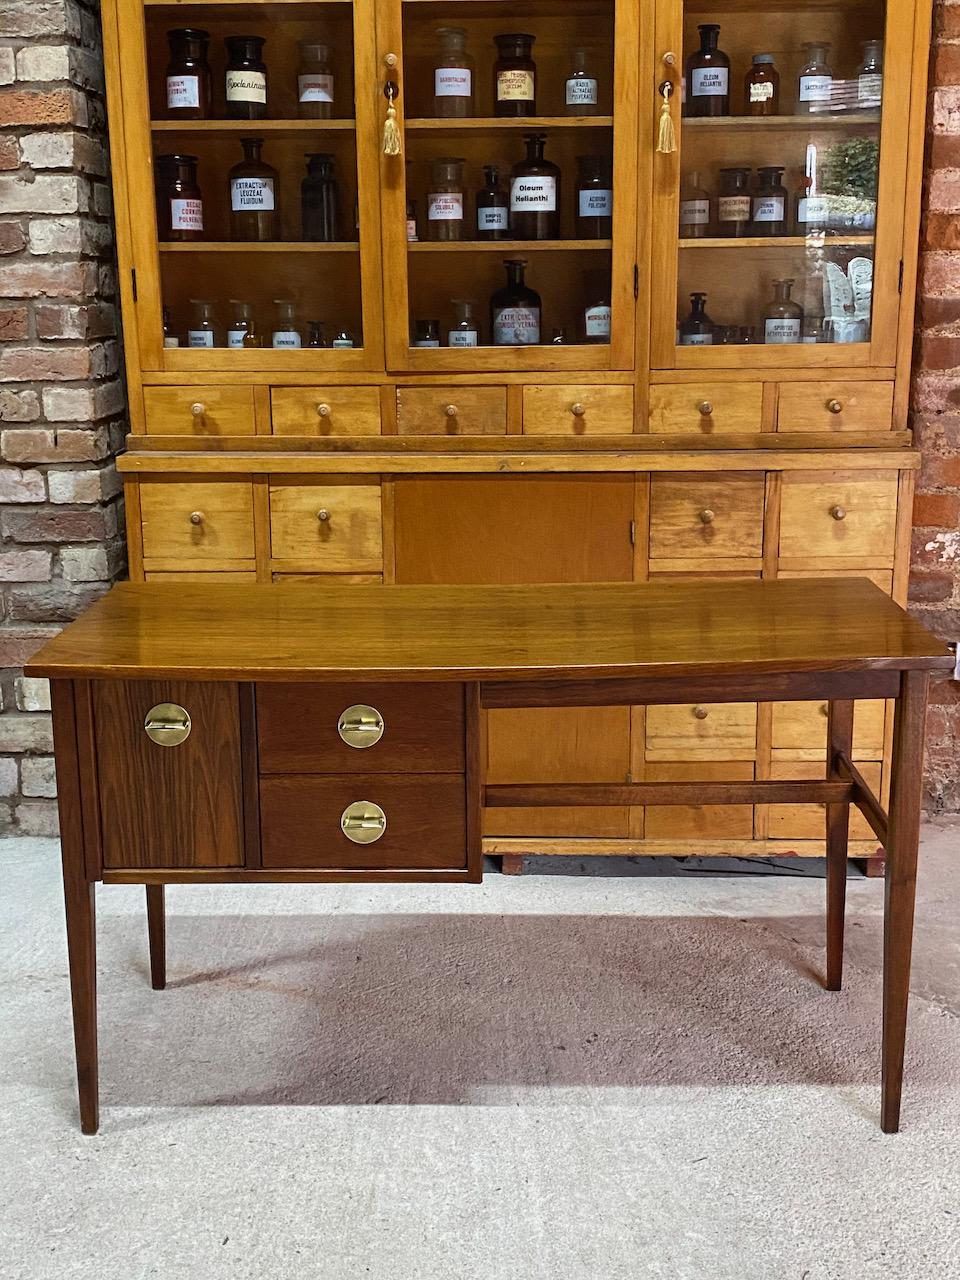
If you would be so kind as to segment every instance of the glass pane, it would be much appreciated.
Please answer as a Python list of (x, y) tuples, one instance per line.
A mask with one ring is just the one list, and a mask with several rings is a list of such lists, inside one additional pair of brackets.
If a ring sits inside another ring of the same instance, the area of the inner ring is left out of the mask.
[(882, 89), (884, 0), (838, 0), (823, 4), (686, 1), (684, 18), (684, 97), (682, 122), (677, 337), (679, 345), (866, 343), (870, 339)]

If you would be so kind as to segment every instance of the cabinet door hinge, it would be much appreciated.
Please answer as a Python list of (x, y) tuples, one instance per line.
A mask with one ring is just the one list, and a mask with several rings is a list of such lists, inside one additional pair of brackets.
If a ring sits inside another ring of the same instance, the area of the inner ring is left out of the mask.
[(633, 292), (635, 300), (637, 300), (639, 296), (639, 269), (638, 264), (635, 263), (633, 267)]
[(631, 546), (636, 546), (636, 522), (631, 519), (629, 527), (629, 537)]
[(902, 294), (904, 278), (904, 262), (902, 259), (899, 264), (898, 285), (898, 293)]
[(138, 293), (137, 286), (136, 269), (131, 269), (131, 277), (132, 297), (135, 304), (138, 300)]

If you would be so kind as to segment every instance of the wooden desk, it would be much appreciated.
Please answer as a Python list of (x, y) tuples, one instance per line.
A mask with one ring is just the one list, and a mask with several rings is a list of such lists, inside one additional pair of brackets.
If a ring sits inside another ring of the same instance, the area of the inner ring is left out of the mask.
[[(37, 654), (26, 672), (51, 678), (69, 951), (82, 1130), (98, 1128), (94, 882), (146, 884), (152, 984), (164, 986), (163, 887), (166, 883), (359, 880), (478, 882), (482, 877), (481, 806), (817, 803), (825, 804), (828, 850), (826, 987), (840, 989), (849, 805), (858, 806), (886, 850), (881, 1123), (887, 1133), (898, 1129), (914, 908), (926, 691), (930, 671), (951, 669), (953, 659), (939, 642), (866, 579), (518, 587), (120, 585)], [(806, 781), (483, 786), (480, 709), (772, 701), (781, 699), (828, 701), (828, 742), (824, 776)], [(850, 759), (855, 699), (897, 699), (889, 818)]]

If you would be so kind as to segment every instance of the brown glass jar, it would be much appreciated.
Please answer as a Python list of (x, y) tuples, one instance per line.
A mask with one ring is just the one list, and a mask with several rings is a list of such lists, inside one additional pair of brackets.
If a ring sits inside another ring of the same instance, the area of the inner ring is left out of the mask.
[(264, 119), (267, 114), (267, 76), (262, 54), (265, 39), (257, 36), (227, 36), (225, 40), (228, 56), (225, 80), (226, 110), (227, 119)]
[(720, 237), (741, 238), (750, 236), (752, 203), (749, 187), (750, 169), (741, 167), (730, 167), (720, 169), (720, 191), (716, 205), (717, 230)]
[(526, 158), (514, 165), (510, 190), (510, 220), (511, 238), (519, 240), (552, 240), (560, 238), (560, 170), (556, 165), (544, 158), (546, 136), (542, 134), (527, 134), (524, 139), (527, 150)]
[(262, 138), (242, 138), (241, 142), (244, 158), (229, 171), (229, 183), (231, 218), (231, 239), (239, 241), (275, 241), (279, 239), (279, 221), (277, 195), (278, 183), (278, 172), (263, 161), (261, 157)]
[(718, 48), (720, 26), (715, 24), (701, 24), (698, 28), (700, 39), (700, 48), (690, 55), (686, 64), (686, 114), (691, 117), (712, 117), (729, 115), (729, 84), (730, 58)]
[(444, 157), (432, 161), (432, 180), (430, 189), (427, 194), (427, 239), (431, 241), (458, 241), (463, 238), (464, 224), (464, 192), (463, 175), (464, 159), (456, 157)]
[(160, 238), (175, 241), (196, 241), (203, 238), (203, 219), (202, 198), (197, 176), (197, 157), (192, 155), (176, 154), (157, 157), (158, 185), (158, 217)]
[(612, 235), (612, 182), (610, 161), (604, 156), (577, 156), (578, 173), (577, 192), (577, 237), (583, 239), (609, 239)]
[(752, 217), (751, 234), (756, 237), (774, 237), (787, 235), (788, 222), (788, 193), (782, 182), (784, 168), (777, 166), (765, 166), (758, 169), (759, 181), (752, 203)]
[(744, 98), (744, 114), (749, 117), (762, 117), (779, 115), (780, 75), (774, 64), (773, 54), (761, 53), (753, 56), (751, 69), (745, 77)]
[(499, 56), (494, 64), (494, 116), (512, 118), (536, 115), (536, 66), (531, 54), (535, 37), (528, 34), (507, 34), (494, 37)]
[(166, 71), (166, 112), (168, 118), (185, 120), (208, 119), (211, 113), (212, 93), (211, 73), (208, 61), (209, 32), (199, 29), (182, 28), (169, 31), (167, 37), (170, 48), (170, 58)]
[(320, 42), (304, 41), (299, 46), (300, 56), (297, 81), (298, 91), (298, 117), (308, 119), (329, 119), (333, 116), (334, 96), (334, 79), (329, 45)]

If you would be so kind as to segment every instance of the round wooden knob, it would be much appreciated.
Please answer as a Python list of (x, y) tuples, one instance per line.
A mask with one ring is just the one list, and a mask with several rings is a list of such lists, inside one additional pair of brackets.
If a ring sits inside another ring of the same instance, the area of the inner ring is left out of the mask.
[(332, 410), (329, 404), (321, 402), (317, 404), (317, 414), (321, 417), (330, 417)]
[(191, 524), (198, 526), (203, 524), (205, 517), (202, 511), (197, 510), (192, 512), (189, 517)]
[(204, 416), (205, 411), (205, 405), (201, 402), (196, 402), (191, 405), (191, 414), (196, 417)]
[(712, 524), (715, 519), (715, 512), (709, 509), (704, 509), (699, 514), (699, 518), (702, 524), (707, 525)]
[(328, 522), (330, 519), (330, 511), (322, 507), (317, 513), (318, 520), (322, 523)]
[(702, 706), (696, 706), (693, 710), (693, 715), (700, 720), (705, 720), (708, 716), (709, 713), (707, 708)]
[(581, 417), (585, 416), (586, 410), (585, 406), (581, 403), (578, 402), (571, 405), (571, 413), (576, 417)]
[(458, 414), (457, 406), (453, 404), (447, 404), (444, 408), (444, 413), (447, 417), (452, 418), (456, 417)]
[(831, 414), (838, 415), (843, 412), (843, 404), (840, 400), (832, 399), (827, 402), (827, 409)]
[(662, 61), (664, 65), (673, 67), (676, 63), (676, 54), (668, 51), (662, 55)]
[(833, 519), (839, 522), (845, 520), (847, 516), (847, 512), (845, 508), (839, 505), (835, 505), (831, 509), (830, 513)]
[(392, 69), (398, 67), (399, 59), (397, 54), (391, 52), (386, 54), (384, 57), (384, 65)]
[(707, 401), (703, 401), (698, 406), (699, 413), (703, 416), (711, 416), (713, 413), (713, 406), (711, 402)]

